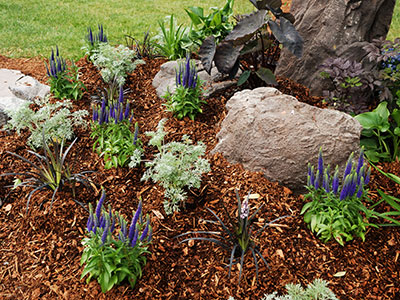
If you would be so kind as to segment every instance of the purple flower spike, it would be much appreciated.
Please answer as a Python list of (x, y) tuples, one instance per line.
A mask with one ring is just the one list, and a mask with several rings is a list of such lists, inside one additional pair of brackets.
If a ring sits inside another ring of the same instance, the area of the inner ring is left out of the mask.
[(92, 119), (94, 122), (98, 121), (98, 111), (96, 107), (93, 107), (93, 115)]
[(358, 159), (357, 171), (355, 172), (359, 173), (360, 170), (364, 164), (364, 147), (362, 147), (360, 152), (359, 161)]
[(151, 242), (152, 238), (152, 235), (153, 231), (151, 225), (150, 228), (148, 236), (147, 241), (147, 242)]
[(124, 93), (122, 85), (120, 87), (119, 94), (119, 98), (118, 103), (122, 104), (124, 100)]
[(320, 178), (319, 170), (317, 170), (315, 178), (314, 186), (316, 190), (318, 190), (320, 186), (319, 176)]
[(351, 175), (349, 175), (345, 178), (340, 195), (340, 200), (343, 200), (348, 196), (349, 186), (351, 183)]
[(98, 221), (99, 219), (100, 221), (100, 217), (103, 204), (104, 201), (106, 196), (105, 190), (103, 190), (102, 193), (101, 197), (97, 205), (96, 209), (96, 213), (95, 213)]
[(335, 195), (337, 195), (339, 186), (339, 168), (340, 167), (336, 166), (333, 179), (332, 184), (332, 190)]
[(93, 216), (91, 213), (88, 219), (86, 227), (87, 225), (87, 229), (89, 233), (90, 232), (92, 231), (93, 223)]
[(369, 167), (366, 175), (364, 180), (364, 184), (367, 185), (369, 183), (370, 179), (371, 171), (371, 167)]
[(142, 206), (142, 202), (140, 201), (137, 209), (131, 223), (129, 230), (129, 240), (133, 241), (132, 240), (132, 238), (136, 230), (136, 224), (139, 219), (139, 218), (141, 214)]
[(118, 121), (121, 122), (124, 118), (124, 113), (122, 109), (120, 109)]
[(148, 215), (147, 216), (147, 220), (145, 228), (142, 233), (141, 238), (140, 236), (140, 241), (143, 241), (144, 239), (147, 235), (149, 231), (150, 219)]
[(139, 129), (138, 123), (136, 121), (135, 126), (135, 130), (134, 135), (133, 144), (136, 145), (138, 139)]
[(310, 182), (310, 186), (313, 186), (314, 188), (315, 181), (314, 166), (311, 167)]
[(106, 220), (105, 226), (101, 239), (103, 246), (105, 242), (109, 232), (109, 226), (110, 226), (108, 218)]
[(356, 196), (359, 200), (362, 196), (363, 194), (363, 189), (364, 181), (362, 177), (361, 179), (361, 183), (358, 187), (358, 190)]
[(135, 231), (135, 233), (132, 240), (131, 239), (131, 244), (130, 244), (132, 248), (136, 246), (137, 238), (138, 238), (139, 228), (136, 228)]
[(329, 178), (327, 173), (325, 173), (323, 177), (323, 187), (327, 194), (328, 193), (330, 192), (329, 183)]
[(128, 100), (127, 102), (124, 115), (124, 119), (128, 119), (130, 111), (130, 103)]
[(344, 177), (344, 181), (346, 177), (350, 174), (353, 167), (353, 159), (354, 153), (351, 153), (348, 159), (345, 170)]

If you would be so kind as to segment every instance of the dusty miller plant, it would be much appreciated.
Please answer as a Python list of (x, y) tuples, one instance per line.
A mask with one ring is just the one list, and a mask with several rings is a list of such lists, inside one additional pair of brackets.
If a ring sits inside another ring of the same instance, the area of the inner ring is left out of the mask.
[(100, 70), (102, 77), (105, 82), (109, 84), (115, 81), (118, 86), (123, 86), (125, 82), (127, 75), (135, 69), (138, 64), (144, 64), (144, 60), (138, 60), (132, 61), (135, 57), (135, 52), (126, 47), (122, 45), (115, 47), (110, 45), (106, 43), (99, 44), (99, 48), (98, 52), (94, 53), (92, 57), (95, 66)]
[(164, 130), (165, 118), (159, 122), (156, 132), (149, 132), (145, 134), (151, 137), (149, 144), (157, 147), (159, 153), (156, 154), (154, 160), (146, 163), (147, 169), (141, 180), (146, 180), (151, 179), (155, 182), (159, 183), (165, 190), (165, 194), (164, 209), (167, 214), (171, 214), (176, 211), (179, 211), (179, 207), (180, 203), (185, 201), (187, 197), (184, 187), (191, 188), (199, 188), (201, 184), (201, 175), (210, 171), (210, 166), (208, 161), (200, 156), (204, 156), (206, 146), (201, 142), (194, 146), (188, 136), (184, 135), (181, 142), (172, 142), (165, 144), (163, 143), (165, 135), (167, 134)]
[[(53, 139), (57, 140), (61, 140), (64, 138), (68, 140), (74, 136), (73, 127), (86, 126), (84, 118), (89, 113), (85, 110), (80, 110), (75, 112), (71, 112), (72, 104), (70, 100), (66, 100), (61, 102), (50, 103), (49, 98), (35, 99), (34, 104), (40, 107), (36, 112), (29, 107), (29, 103), (25, 103), (18, 111), (7, 111), (11, 119), (5, 127), (5, 129), (12, 129), (16, 130), (17, 134), (20, 134), (21, 130), (28, 129), (31, 134), (28, 139), (27, 144), (34, 149), (42, 148), (45, 144), (42, 142), (50, 143)], [(44, 131), (44, 140), (42, 134)]]

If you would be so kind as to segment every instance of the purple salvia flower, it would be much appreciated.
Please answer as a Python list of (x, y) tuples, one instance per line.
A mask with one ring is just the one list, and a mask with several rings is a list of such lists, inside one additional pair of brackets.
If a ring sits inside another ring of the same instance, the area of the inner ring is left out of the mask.
[(147, 235), (149, 231), (150, 219), (148, 215), (147, 216), (147, 220), (145, 228), (142, 233), (141, 237), (140, 238), (141, 243)]
[(359, 173), (360, 170), (364, 164), (364, 147), (362, 147), (361, 150), (359, 158), (356, 172)]
[(312, 166), (311, 169), (310, 182), (310, 186), (313, 186), (314, 188), (315, 181), (314, 166)]
[(332, 190), (335, 195), (337, 195), (339, 186), (339, 168), (340, 167), (336, 166), (332, 182)]
[(363, 165), (359, 171), (358, 170), (357, 177), (357, 185), (360, 185), (361, 179), (362, 178), (366, 175), (364, 175), (365, 173), (366, 165)]
[(353, 166), (353, 159), (354, 153), (351, 153), (348, 159), (345, 170), (343, 178), (344, 178), (345, 181), (345, 178), (351, 173)]
[(118, 103), (122, 104), (124, 100), (124, 94), (123, 87), (121, 84), (119, 92), (119, 98)]
[(56, 48), (56, 57), (59, 57), (59, 50), (57, 45)]
[(87, 226), (86, 224), (88, 232), (91, 232), (92, 231), (93, 223), (93, 216), (94, 215), (90, 214), (87, 222)]
[(107, 125), (109, 122), (109, 112), (107, 108), (105, 110), (105, 117), (104, 121)]
[(355, 193), (357, 189), (357, 174), (354, 172), (352, 172), (351, 177), (351, 181), (348, 193), (349, 198), (350, 197), (354, 196)]
[(124, 119), (128, 119), (130, 111), (130, 103), (128, 100), (127, 102), (124, 115)]
[(152, 238), (152, 235), (153, 231), (151, 225), (149, 231), (149, 232), (147, 240), (147, 242), (151, 242)]
[(121, 122), (124, 118), (124, 113), (122, 108), (121, 107), (119, 114), (119, 116), (118, 121)]
[(135, 130), (134, 134), (133, 145), (137, 146), (136, 145), (138, 139), (139, 129), (139, 127), (137, 121), (135, 124)]
[(364, 180), (365, 179), (361, 178), (361, 183), (358, 187), (358, 190), (356, 196), (359, 200), (361, 198), (363, 194), (363, 190)]
[(106, 219), (103, 215), (100, 217), (99, 224), (99, 228), (103, 228), (103, 230), (106, 224)]
[(97, 108), (93, 106), (93, 115), (92, 120), (95, 121), (93, 122), (98, 121), (98, 112)]
[(323, 177), (323, 187), (327, 194), (328, 193), (330, 192), (329, 185), (329, 180), (328, 173), (325, 172), (325, 173)]
[(100, 217), (103, 204), (104, 201), (106, 196), (105, 190), (103, 190), (102, 193), (101, 197), (97, 205), (95, 214), (97, 218), (97, 220), (100, 220)]
[(131, 241), (130, 245), (132, 248), (136, 246), (136, 244), (138, 236), (139, 230), (138, 225), (136, 229), (135, 227), (135, 233), (132, 240)]
[(320, 186), (319, 176), (320, 178), (319, 170), (317, 170), (315, 178), (314, 185), (315, 189), (318, 190)]
[(349, 175), (351, 174), (347, 175), (344, 181), (340, 195), (340, 200), (343, 200), (348, 196), (349, 186), (351, 183), (351, 175)]
[(368, 185), (368, 184), (370, 180), (371, 171), (371, 167), (369, 167), (367, 171), (366, 175), (364, 179), (364, 184), (367, 185)]
[(101, 239), (103, 246), (105, 242), (109, 232), (109, 228), (110, 224), (109, 223), (109, 219), (107, 218), (105, 222), (104, 230), (101, 238)]
[(318, 157), (318, 172), (319, 176), (316, 177), (316, 180), (320, 183), (318, 184), (322, 183), (324, 175), (324, 169), (323, 160), (322, 151), (322, 147), (320, 147)]
[(136, 224), (139, 219), (139, 218), (141, 214), (142, 206), (142, 202), (140, 201), (137, 209), (131, 223), (129, 230), (129, 240), (132, 240), (132, 238), (136, 230)]

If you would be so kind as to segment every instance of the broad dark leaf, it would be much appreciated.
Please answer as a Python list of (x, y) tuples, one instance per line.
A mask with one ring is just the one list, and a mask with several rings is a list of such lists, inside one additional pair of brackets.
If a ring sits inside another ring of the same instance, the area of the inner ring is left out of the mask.
[(267, 35), (263, 35), (262, 41), (260, 37), (246, 43), (240, 53), (240, 55), (243, 55), (260, 51), (262, 51), (263, 47), (264, 49), (268, 49), (271, 46), (272, 42), (268, 37)]
[(250, 40), (250, 39), (256, 32), (259, 29), (266, 23), (265, 19), (266, 13), (267, 15), (267, 10), (263, 9), (264, 10), (259, 10), (251, 14), (246, 16), (241, 20), (237, 24), (224, 40), (225, 41), (232, 41), (236, 45), (240, 45), (245, 43)]
[(199, 50), (199, 55), (203, 66), (207, 73), (209, 74), (211, 73), (212, 63), (213, 62), (216, 51), (216, 45), (214, 36), (208, 36), (203, 42)]
[(303, 40), (291, 22), (282, 16), (279, 20), (279, 24), (275, 21), (269, 21), (269, 25), (272, 32), (278, 41), (285, 47), (290, 51), (297, 57), (299, 58), (302, 56), (303, 48)]
[(275, 76), (271, 70), (266, 68), (261, 67), (256, 73), (256, 75), (266, 83), (270, 85), (278, 85)]
[(230, 70), (229, 75), (229, 79), (231, 79), (231, 80), (235, 78), (240, 66), (240, 62), (239, 59), (238, 59), (232, 69)]
[(251, 71), (249, 70), (247, 70), (243, 72), (239, 78), (237, 84), (239, 86), (245, 83), (248, 79), (251, 73)]
[(282, 1), (280, 0), (260, 0), (262, 1), (257, 1), (258, 10), (259, 9), (266, 9), (275, 10), (275, 11), (280, 9), (282, 5)]
[(220, 43), (217, 47), (214, 59), (216, 66), (219, 72), (227, 74), (229, 74), (232, 69), (239, 58), (241, 47), (236, 47), (230, 42), (225, 42), (225, 41)]
[(290, 21), (292, 24), (295, 22), (295, 17), (290, 13), (283, 13), (282, 16), (283, 17)]

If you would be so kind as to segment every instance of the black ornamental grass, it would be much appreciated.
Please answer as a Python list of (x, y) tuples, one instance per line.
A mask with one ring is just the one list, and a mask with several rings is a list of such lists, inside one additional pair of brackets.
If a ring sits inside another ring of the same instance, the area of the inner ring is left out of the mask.
[(223, 206), (230, 222), (231, 229), (211, 210), (208, 207), (207, 210), (215, 217), (217, 221), (211, 220), (205, 220), (205, 222), (222, 226), (222, 231), (206, 231), (188, 232), (177, 236), (177, 238), (200, 234), (205, 235), (206, 236), (195, 236), (186, 238), (178, 243), (183, 243), (192, 240), (200, 240), (212, 242), (230, 251), (229, 266), (229, 277), (230, 277), (232, 266), (237, 263), (240, 263), (240, 268), (238, 284), (240, 284), (244, 263), (244, 256), (249, 251), (251, 252), (256, 268), (256, 277), (258, 282), (258, 263), (257, 254), (269, 269), (267, 261), (261, 253), (258, 245), (254, 242), (266, 228), (272, 224), (288, 216), (279, 217), (269, 222), (266, 221), (262, 227), (257, 230), (253, 227), (256, 220), (255, 216), (263, 206), (263, 204), (250, 216), (249, 200), (251, 199), (251, 193), (249, 193), (242, 203), (237, 190), (236, 191), (236, 195), (238, 203), (238, 208), (236, 221), (230, 216), (224, 205)]

